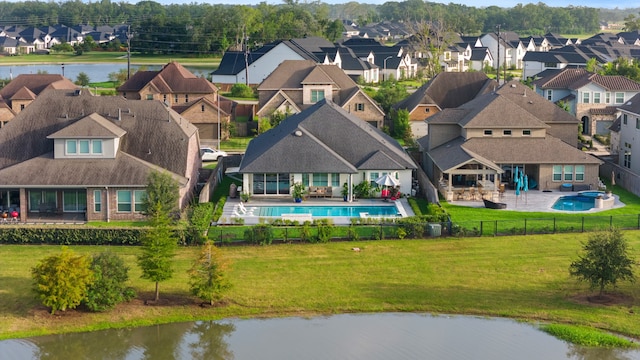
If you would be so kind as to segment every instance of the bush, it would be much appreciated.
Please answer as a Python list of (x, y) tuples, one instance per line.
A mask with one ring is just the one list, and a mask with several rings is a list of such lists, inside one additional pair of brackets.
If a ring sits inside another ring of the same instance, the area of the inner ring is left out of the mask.
[(274, 236), (272, 226), (268, 224), (257, 224), (245, 230), (244, 239), (248, 242), (254, 244), (265, 245), (269, 245), (272, 243)]
[(88, 286), (86, 298), (81, 302), (90, 310), (98, 312), (107, 310), (112, 308), (119, 303), (130, 300), (136, 295), (132, 288), (128, 288), (124, 285), (128, 280), (128, 268), (120, 257), (110, 252), (103, 252), (93, 257), (90, 267), (94, 275), (94, 282)]
[(232, 86), (230, 93), (232, 97), (250, 98), (254, 97), (254, 93), (253, 89), (245, 84), (237, 83)]
[(331, 235), (334, 227), (330, 219), (324, 219), (320, 220), (313, 221), (317, 227), (316, 241), (320, 243), (327, 243), (331, 239)]

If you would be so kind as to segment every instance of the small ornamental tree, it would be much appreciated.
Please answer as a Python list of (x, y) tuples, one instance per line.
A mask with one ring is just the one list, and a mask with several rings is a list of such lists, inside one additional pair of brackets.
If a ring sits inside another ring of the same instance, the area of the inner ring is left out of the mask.
[(203, 246), (199, 256), (195, 261), (192, 267), (188, 272), (190, 277), (189, 282), (192, 294), (212, 305), (221, 299), (224, 293), (232, 287), (227, 275), (229, 263), (223, 256), (221, 250), (213, 245), (209, 240)]
[(570, 274), (583, 281), (589, 282), (591, 289), (599, 288), (599, 296), (602, 296), (605, 288), (609, 285), (615, 286), (619, 280), (625, 280), (633, 282), (635, 278), (632, 267), (636, 263), (629, 257), (627, 241), (619, 229), (612, 229), (607, 231), (601, 231), (593, 233), (589, 238), (587, 243), (583, 245), (583, 254), (579, 256), (579, 259), (571, 263), (570, 268)]
[(131, 300), (135, 295), (134, 291), (125, 285), (128, 280), (128, 268), (120, 257), (113, 253), (109, 252), (103, 252), (93, 257), (90, 267), (94, 274), (94, 282), (88, 287), (88, 291), (83, 303), (90, 311), (104, 311), (112, 308), (120, 302)]
[(155, 217), (157, 212), (161, 212), (168, 217), (177, 212), (178, 211), (179, 191), (179, 183), (167, 172), (162, 172), (154, 171), (149, 174), (147, 182), (146, 193), (142, 203), (144, 210), (144, 214), (151, 218)]
[(153, 211), (154, 215), (150, 220), (151, 224), (151, 228), (145, 232), (141, 239), (142, 247), (142, 253), (138, 255), (137, 262), (142, 271), (142, 278), (155, 282), (155, 301), (159, 301), (159, 282), (167, 280), (172, 277), (174, 272), (173, 265), (173, 259), (175, 256), (175, 249), (177, 245), (177, 240), (174, 236), (170, 226), (170, 221), (166, 213), (161, 210), (161, 204), (157, 203)]
[(90, 268), (90, 258), (86, 256), (77, 255), (72, 251), (63, 246), (61, 254), (50, 256), (42, 260), (31, 270), (34, 283), (34, 288), (39, 297), (44, 305), (50, 308), (52, 314), (59, 310), (63, 311), (76, 308), (86, 296), (88, 287), (93, 282), (94, 278), (93, 272)]
[(76, 80), (75, 84), (82, 86), (88, 86), (90, 82), (90, 79), (88, 75), (84, 72), (80, 72), (77, 77)]

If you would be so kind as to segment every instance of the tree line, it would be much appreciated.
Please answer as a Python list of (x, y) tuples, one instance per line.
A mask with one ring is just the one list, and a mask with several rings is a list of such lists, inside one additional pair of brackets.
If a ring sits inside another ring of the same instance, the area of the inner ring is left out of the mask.
[(273, 5), (263, 2), (255, 6), (196, 3), (163, 5), (153, 1), (143, 1), (133, 4), (108, 0), (85, 3), (79, 0), (60, 2), (40, 2), (36, 1), (0, 2), (0, 25), (41, 26), (90, 24), (94, 26), (124, 24), (131, 25), (132, 49), (144, 53), (178, 53), (186, 55), (219, 55), (230, 48), (241, 50), (277, 40), (308, 36), (322, 36), (333, 42), (340, 38), (343, 30), (342, 19), (347, 19), (363, 25), (384, 21), (394, 21), (408, 23), (429, 21), (437, 24), (448, 31), (471, 35), (495, 31), (497, 24), (504, 31), (514, 31), (522, 35), (539, 35), (549, 32), (568, 34), (595, 33), (599, 28), (599, 9), (584, 7), (549, 7), (543, 3), (523, 5), (519, 4), (511, 8), (502, 8), (495, 6), (479, 8), (451, 3), (443, 4), (412, 0), (400, 2), (386, 2), (382, 5), (360, 4), (356, 2), (332, 5), (320, 1), (302, 2), (298, 0), (283, 0), (283, 4)]

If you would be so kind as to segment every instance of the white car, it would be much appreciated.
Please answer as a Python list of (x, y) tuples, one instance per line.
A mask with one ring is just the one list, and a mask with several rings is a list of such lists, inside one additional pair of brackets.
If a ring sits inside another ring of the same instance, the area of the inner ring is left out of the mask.
[(222, 157), (226, 157), (227, 153), (224, 151), (219, 150), (208, 147), (201, 147), (200, 150), (202, 161), (217, 161)]

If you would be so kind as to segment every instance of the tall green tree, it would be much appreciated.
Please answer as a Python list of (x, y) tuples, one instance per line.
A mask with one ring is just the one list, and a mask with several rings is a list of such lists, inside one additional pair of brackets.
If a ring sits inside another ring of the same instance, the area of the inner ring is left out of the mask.
[(392, 105), (398, 102), (403, 99), (409, 95), (407, 90), (405, 86), (401, 84), (394, 80), (388, 80), (381, 83), (380, 87), (376, 93), (373, 98), (380, 104), (385, 112), (387, 114), (390, 110)]
[(606, 287), (610, 285), (615, 287), (618, 281), (635, 281), (635, 276), (633, 272), (633, 267), (636, 263), (630, 256), (627, 242), (620, 230), (615, 228), (607, 231), (599, 231), (591, 234), (588, 239), (587, 243), (583, 244), (583, 252), (576, 261), (572, 262), (569, 269), (571, 275), (581, 280), (589, 283), (591, 289), (599, 288), (599, 295), (602, 296)]
[(172, 216), (179, 210), (179, 183), (167, 172), (152, 171), (148, 177), (146, 190), (146, 194), (142, 202), (144, 210), (144, 214), (153, 219), (159, 212), (168, 217)]
[(199, 256), (195, 261), (192, 267), (188, 272), (190, 277), (189, 282), (192, 294), (203, 300), (208, 301), (210, 305), (214, 305), (214, 302), (218, 301), (222, 298), (223, 294), (231, 288), (231, 283), (227, 275), (229, 263), (223, 256), (221, 250), (213, 245), (211, 241), (207, 241), (203, 246)]
[(173, 261), (177, 244), (177, 239), (172, 231), (168, 214), (162, 210), (161, 204), (155, 203), (155, 207), (150, 218), (150, 229), (144, 233), (141, 240), (142, 246), (141, 252), (137, 258), (138, 265), (142, 271), (141, 278), (155, 282), (155, 294), (154, 301), (159, 301), (159, 283), (171, 279), (174, 273)]
[(42, 260), (31, 270), (34, 283), (34, 289), (44, 305), (50, 308), (52, 314), (59, 310), (64, 311), (77, 307), (86, 296), (88, 287), (94, 280), (94, 276), (93, 272), (90, 268), (90, 258), (86, 256), (78, 255), (64, 246), (60, 254), (50, 256)]

